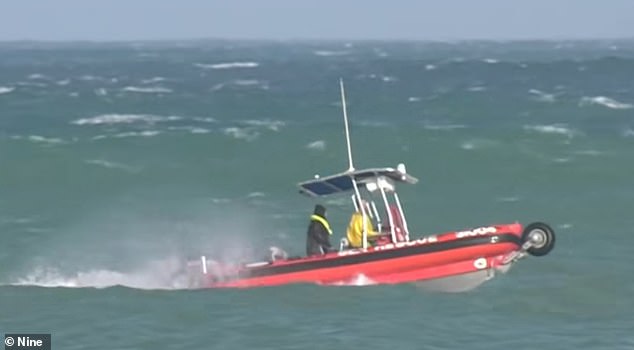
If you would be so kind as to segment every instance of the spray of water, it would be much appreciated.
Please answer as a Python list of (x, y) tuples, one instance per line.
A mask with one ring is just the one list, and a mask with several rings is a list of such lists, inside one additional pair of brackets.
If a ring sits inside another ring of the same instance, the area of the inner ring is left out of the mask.
[(33, 257), (28, 265), (17, 270), (5, 284), (28, 286), (82, 288), (102, 288), (116, 286), (144, 289), (187, 289), (186, 261), (196, 259), (202, 254), (223, 263), (236, 263), (259, 259), (269, 254), (268, 243), (277, 233), (261, 228), (274, 226), (267, 223), (268, 218), (254, 210), (224, 205), (224, 208), (189, 209), (167, 214), (163, 212), (151, 215), (146, 212), (136, 212), (116, 210), (104, 211), (90, 217), (85, 217), (70, 228), (52, 236), (51, 240), (39, 245), (32, 250)]
[(182, 262), (176, 258), (166, 258), (168, 259), (148, 262), (145, 266), (127, 271), (117, 271), (106, 269), (91, 269), (83, 271), (65, 273), (56, 268), (50, 267), (38, 267), (10, 284), (20, 286), (58, 287), (75, 288), (103, 288), (115, 286), (122, 286), (140, 289), (184, 289), (188, 287), (186, 277), (182, 272)]
[(351, 279), (346, 281), (341, 281), (330, 284), (333, 286), (367, 286), (380, 284), (368, 277), (363, 274), (358, 274)]

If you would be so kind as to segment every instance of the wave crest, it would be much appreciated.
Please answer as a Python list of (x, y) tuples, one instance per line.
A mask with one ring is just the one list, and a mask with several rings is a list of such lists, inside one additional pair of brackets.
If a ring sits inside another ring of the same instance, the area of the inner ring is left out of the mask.
[(85, 118), (74, 120), (71, 124), (80, 125), (120, 124), (120, 123), (127, 124), (139, 122), (151, 123), (180, 120), (183, 118), (176, 116), (162, 116), (139, 114), (104, 114), (89, 118)]
[(194, 66), (205, 69), (222, 69), (245, 68), (254, 68), (259, 66), (259, 63), (250, 61), (244, 62), (228, 62), (212, 64), (199, 63), (195, 63)]
[(595, 105), (600, 105), (608, 108), (615, 109), (630, 109), (634, 107), (634, 105), (620, 102), (608, 97), (604, 96), (597, 96), (593, 97), (583, 97), (579, 104), (580, 106)]

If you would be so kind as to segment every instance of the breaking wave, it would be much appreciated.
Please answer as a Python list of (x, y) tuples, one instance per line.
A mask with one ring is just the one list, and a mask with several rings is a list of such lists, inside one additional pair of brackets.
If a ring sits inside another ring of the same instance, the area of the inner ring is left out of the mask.
[(158, 76), (159, 77), (148, 78), (150, 79), (145, 79), (140, 82), (143, 84), (148, 84), (155, 83), (163, 81), (167, 80), (166, 79), (166, 78)]
[(30, 74), (27, 78), (31, 80), (48, 79), (48, 77), (42, 74), (36, 73), (32, 74)]
[(222, 69), (245, 68), (254, 68), (259, 66), (259, 63), (255, 62), (248, 61), (246, 62), (231, 62), (211, 64), (195, 63), (194, 66), (205, 69)]
[(626, 103), (619, 102), (611, 98), (603, 96), (597, 96), (595, 97), (584, 97), (580, 100), (579, 104), (580, 106), (595, 105), (599, 105), (604, 106), (608, 108), (615, 109), (630, 109), (634, 107), (634, 105)]
[(122, 90), (127, 92), (146, 93), (171, 93), (172, 91), (173, 90), (167, 88), (161, 87), (143, 87), (127, 86), (122, 89)]
[(216, 84), (212, 89), (212, 91), (218, 91), (223, 89), (227, 87), (241, 87), (245, 88), (248, 87), (252, 87), (259, 88), (263, 90), (268, 90), (269, 86), (268, 82), (264, 81), (264, 82), (258, 80), (252, 79), (237, 79), (232, 81)]
[(574, 136), (577, 132), (573, 130), (564, 125), (560, 124), (555, 124), (553, 125), (524, 125), (523, 128), (525, 130), (545, 134), (555, 134), (564, 135), (570, 137)]
[(0, 95), (3, 94), (7, 94), (15, 90), (15, 88), (14, 87), (10, 87), (0, 86)]
[(555, 102), (555, 97), (553, 94), (549, 94), (536, 89), (531, 89), (530, 88), (529, 93), (533, 95), (535, 100), (542, 102), (546, 102), (550, 103)]
[(211, 130), (204, 128), (197, 127), (191, 126), (176, 126), (174, 127), (169, 127), (168, 130), (177, 131), (187, 131), (191, 133), (192, 134), (206, 134), (211, 132)]
[(326, 147), (326, 142), (322, 140), (317, 140), (306, 145), (306, 146), (308, 149), (317, 150), (324, 150)]
[(434, 124), (426, 122), (423, 124), (423, 128), (427, 130), (442, 130), (446, 131), (458, 129), (462, 129), (467, 128), (467, 126), (463, 124)]
[(269, 120), (247, 120), (242, 122), (243, 123), (247, 125), (259, 127), (264, 127), (270, 130), (275, 131), (279, 131), (281, 127), (285, 126), (285, 123), (283, 121)]
[(21, 140), (25, 140), (37, 143), (54, 144), (61, 144), (65, 143), (65, 141), (59, 138), (49, 138), (37, 135), (30, 135), (28, 136), (13, 136), (12, 139)]
[(140, 137), (152, 137), (161, 134), (161, 131), (153, 130), (145, 130), (147, 131), (135, 132), (127, 132), (119, 133), (111, 135), (98, 135), (92, 138), (92, 140), (97, 140), (111, 138), (117, 138)]
[(223, 130), (224, 134), (232, 137), (238, 139), (244, 139), (248, 141), (252, 141), (256, 139), (259, 135), (260, 134), (256, 131), (251, 130), (247, 128), (230, 127)]
[(106, 125), (115, 124), (127, 124), (139, 122), (152, 123), (168, 121), (175, 121), (183, 119), (177, 116), (162, 116), (138, 114), (105, 114), (89, 118), (78, 119), (71, 122), (72, 124), (79, 125), (95, 125), (108, 124)]

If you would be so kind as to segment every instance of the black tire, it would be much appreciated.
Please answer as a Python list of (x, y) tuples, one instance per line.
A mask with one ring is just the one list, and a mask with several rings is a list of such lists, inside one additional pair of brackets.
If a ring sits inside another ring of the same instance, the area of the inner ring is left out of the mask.
[(545, 256), (553, 249), (556, 241), (554, 230), (547, 224), (539, 222), (535, 222), (526, 226), (522, 234), (522, 244), (532, 239), (534, 244), (526, 251), (533, 256)]

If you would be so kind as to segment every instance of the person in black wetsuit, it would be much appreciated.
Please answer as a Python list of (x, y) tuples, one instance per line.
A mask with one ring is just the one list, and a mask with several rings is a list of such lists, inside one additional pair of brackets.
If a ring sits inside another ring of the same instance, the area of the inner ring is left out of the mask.
[(333, 250), (329, 238), (329, 236), (333, 234), (325, 215), (326, 210), (324, 206), (318, 204), (316, 205), (308, 227), (307, 233), (306, 250), (308, 256), (315, 255), (321, 255)]

